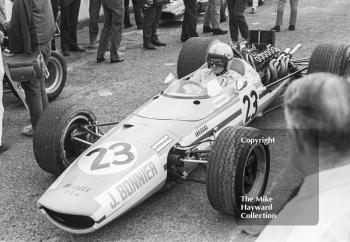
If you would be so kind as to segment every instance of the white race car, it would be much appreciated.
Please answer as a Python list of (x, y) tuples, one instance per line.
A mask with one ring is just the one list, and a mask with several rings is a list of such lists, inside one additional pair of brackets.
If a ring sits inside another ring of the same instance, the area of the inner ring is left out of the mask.
[[(201, 91), (192, 94), (184, 91), (187, 84), (194, 84), (188, 80), (198, 68), (205, 66), (207, 49), (218, 40), (204, 38), (192, 38), (185, 43), (180, 53), (178, 63), (178, 79), (172, 80), (168, 88), (153, 97), (103, 135), (94, 115), (89, 109), (72, 104), (54, 104), (44, 113), (37, 126), (34, 138), (34, 154), (39, 165), (43, 170), (59, 176), (38, 201), (38, 208), (54, 225), (69, 232), (82, 234), (94, 231), (120, 216), (159, 190), (168, 182), (186, 178), (188, 174), (187, 164), (206, 164), (206, 185), (209, 201), (215, 209), (233, 215), (240, 212), (240, 205), (246, 203), (241, 201), (240, 196), (247, 195), (250, 199), (263, 195), (268, 181), (270, 162), (269, 148), (261, 142), (247, 142), (264, 138), (260, 130), (243, 126), (250, 123), (257, 115), (261, 115), (276, 97), (282, 93), (293, 77), (306, 69), (297, 70), (294, 63), (290, 61), (285, 71), (283, 65), (277, 67), (284, 76), (274, 80), (271, 75), (268, 85), (265, 76), (268, 71), (259, 70), (258, 64), (254, 67), (243, 58), (236, 58), (231, 68), (237, 71), (246, 79), (248, 84), (238, 93), (228, 94), (212, 85), (201, 87)], [(315, 71), (329, 67), (336, 71), (345, 71), (341, 63), (330, 62), (317, 67), (318, 61), (333, 56), (332, 48), (323, 45), (312, 55), (318, 58), (311, 57), (310, 66)], [(262, 52), (252, 56), (258, 60), (264, 56), (266, 64), (265, 69), (275, 65), (275, 61), (293, 52), (286, 50), (287, 54), (274, 49)], [(342, 46), (336, 46), (338, 55), (346, 53)], [(235, 51), (237, 55), (243, 57), (244, 51)]]

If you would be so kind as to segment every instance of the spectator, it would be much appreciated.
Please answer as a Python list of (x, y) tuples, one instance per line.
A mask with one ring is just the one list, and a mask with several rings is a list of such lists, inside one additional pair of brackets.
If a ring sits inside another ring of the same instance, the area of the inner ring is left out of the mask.
[[(59, 10), (60, 2), (60, 0), (51, 0), (52, 9), (55, 23), (56, 23)], [(55, 38), (54, 38), (51, 43), (51, 47), (54, 52), (56, 49), (56, 43)]]
[(143, 47), (146, 49), (152, 50), (156, 49), (155, 46), (166, 46), (166, 44), (162, 42), (159, 41), (158, 36), (156, 33), (159, 23), (161, 17), (162, 7), (165, 4), (170, 3), (170, 0), (141, 0), (142, 2), (142, 7), (144, 15), (143, 24)]
[[(11, 53), (25, 53), (29, 54), (38, 49), (41, 53), (46, 63), (51, 53), (51, 42), (55, 34), (55, 26), (51, 3), (50, 0), (14, 0), (12, 11), (12, 15), (8, 31), (9, 41), (9, 45)], [(39, 80), (22, 82), (21, 84), (25, 93), (25, 100), (29, 109), (32, 128), (23, 133), (24, 135), (33, 136), (37, 122), (43, 112), (48, 106), (48, 101), (45, 89), (45, 76), (43, 75)]]
[(226, 14), (227, 4), (226, 0), (221, 0), (220, 3), (221, 1), (220, 14), (220, 22), (226, 22), (227, 18)]
[(8, 26), (8, 22), (6, 22), (6, 13), (5, 4), (5, 0), (0, 0), (0, 31), (4, 33), (7, 31)]
[(184, 1), (185, 9), (182, 27), (181, 37), (181, 41), (184, 42), (188, 39), (192, 37), (198, 37), (198, 34), (196, 30), (197, 24), (197, 1), (195, 0), (186, 0), (188, 1)]
[(208, 2), (208, 6), (206, 10), (204, 19), (203, 28), (203, 33), (213, 33), (213, 35), (222, 35), (227, 33), (227, 31), (219, 28), (220, 16), (221, 1), (219, 0), (209, 0)]
[(62, 54), (65, 56), (69, 56), (70, 55), (69, 51), (84, 52), (85, 50), (79, 47), (77, 43), (77, 28), (78, 18), (81, 0), (61, 0), (61, 41)]
[[(287, 126), (291, 131), (291, 139), (295, 149), (294, 155), (300, 155), (292, 161), (292, 165), (304, 175), (304, 181), (296, 197), (289, 201), (274, 220), (268, 225), (260, 235), (257, 241), (309, 241), (313, 242), (324, 241), (350, 241), (349, 227), (350, 223), (350, 212), (349, 207), (350, 197), (346, 194), (350, 194), (350, 148), (349, 144), (350, 136), (350, 82), (332, 74), (318, 73), (311, 74), (292, 83), (288, 88), (285, 94), (285, 114)], [(276, 226), (286, 224), (290, 226)]]
[(110, 63), (116, 63), (124, 61), (124, 58), (119, 55), (118, 51), (122, 36), (123, 23), (124, 13), (124, 5), (123, 0), (102, 0), (102, 4), (104, 11), (104, 27), (101, 34), (100, 41), (97, 53), (97, 64), (106, 61), (104, 56), (107, 49), (109, 39), (111, 40), (110, 57)]
[(246, 40), (248, 39), (249, 31), (247, 23), (243, 14), (246, 6), (246, 0), (227, 0), (227, 2), (229, 13), (229, 26), (232, 43), (233, 41), (235, 45), (238, 41), (238, 34), (239, 34), (238, 30), (239, 30), (241, 34), (243, 39)]
[[(134, 16), (135, 16), (135, 20), (137, 27), (137, 29), (142, 29), (142, 18), (141, 7), (138, 1), (136, 0), (132, 0)], [(132, 27), (131, 21), (130, 20), (129, 1), (130, 0), (124, 0), (124, 6), (125, 10), (124, 17), (124, 27), (127, 28)]]
[(89, 18), (90, 16), (89, 23), (89, 46), (87, 46), (91, 49), (97, 48), (96, 44), (97, 34), (98, 36), (99, 27), (98, 25), (99, 21), (101, 6), (101, 0), (90, 0), (89, 3)]
[[(287, 0), (278, 0), (277, 7), (277, 12), (276, 25), (270, 30), (275, 30), (276, 32), (280, 32), (280, 27), (283, 23), (283, 14), (286, 1)], [(297, 18), (297, 12), (298, 0), (290, 0), (290, 9), (291, 7), (290, 16), (289, 26), (288, 30), (291, 31), (295, 31), (295, 27)]]

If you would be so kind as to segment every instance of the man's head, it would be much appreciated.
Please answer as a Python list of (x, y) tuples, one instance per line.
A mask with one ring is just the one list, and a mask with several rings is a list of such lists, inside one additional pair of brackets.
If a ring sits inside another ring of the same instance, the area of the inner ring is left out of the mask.
[[(297, 80), (290, 85), (286, 91), (284, 98), (285, 106), (285, 116), (288, 128), (291, 129), (293, 143), (295, 144), (299, 153), (309, 154), (313, 152), (318, 155), (340, 157), (349, 154), (350, 150), (349, 142), (350, 138), (350, 81), (332, 74), (322, 73), (316, 73)], [(305, 173), (313, 173), (306, 171), (311, 169), (313, 164), (305, 164), (306, 160), (298, 160), (299, 164), (294, 164), (297, 168)], [(331, 166), (338, 164), (324, 164)]]
[(233, 58), (233, 52), (230, 46), (224, 43), (218, 42), (220, 43), (216, 43), (211, 46), (208, 52), (207, 60), (208, 68), (210, 68), (216, 75), (220, 75), (226, 72), (228, 68), (229, 64), (229, 63)]

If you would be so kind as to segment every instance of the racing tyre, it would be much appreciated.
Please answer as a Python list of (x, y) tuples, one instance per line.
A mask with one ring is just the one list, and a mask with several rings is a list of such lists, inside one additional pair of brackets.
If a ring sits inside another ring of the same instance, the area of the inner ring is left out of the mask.
[(349, 63), (350, 51), (350, 46), (348, 45), (336, 43), (326, 43), (324, 44), (319, 44), (314, 50), (311, 55), (308, 69), (308, 73), (321, 72), (329, 72), (337, 75), (344, 76), (350, 75), (350, 67)]
[(95, 132), (98, 132), (92, 127), (97, 127), (95, 115), (88, 109), (79, 105), (71, 104), (63, 104), (62, 103), (52, 105), (46, 110), (44, 111), (37, 124), (33, 140), (34, 155), (39, 166), (45, 171), (58, 176), (84, 151), (90, 146), (88, 145), (73, 139), (78, 138), (88, 142), (93, 143), (98, 139), (86, 131), (86, 127)]
[[(255, 198), (263, 195), (265, 191), (269, 174), (270, 162), (269, 147), (260, 143), (251, 144), (242, 142), (243, 138), (254, 139), (263, 137), (261, 131), (253, 128), (237, 126), (231, 126), (224, 129), (218, 136), (212, 147), (209, 157), (206, 172), (206, 185), (207, 195), (210, 203), (216, 210), (233, 215), (239, 215), (241, 211), (241, 205), (249, 203), (241, 201), (241, 196), (246, 196), (250, 198)], [(253, 202), (248, 205), (253, 205), (257, 202)]]
[(50, 102), (56, 99), (57, 97), (62, 91), (65, 85), (67, 77), (67, 67), (64, 59), (60, 53), (52, 51), (51, 56), (50, 55), (47, 65), (50, 74), (48, 78), (47, 78), (45, 82), (47, 95)]
[(204, 64), (207, 60), (207, 53), (210, 47), (215, 43), (219, 42), (219, 40), (205, 37), (194, 37), (196, 38), (191, 38), (187, 40), (181, 49), (178, 59), (177, 64), (177, 73), (179, 79), (195, 71)]

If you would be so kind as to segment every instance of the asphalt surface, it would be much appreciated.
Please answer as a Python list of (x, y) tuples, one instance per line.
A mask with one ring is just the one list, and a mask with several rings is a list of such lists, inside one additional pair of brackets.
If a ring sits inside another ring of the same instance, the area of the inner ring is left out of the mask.
[[(32, 240), (59, 241), (110, 241), (114, 240), (125, 241), (254, 241), (255, 237), (241, 231), (257, 233), (264, 227), (250, 225), (238, 226), (238, 222), (231, 217), (215, 211), (210, 205), (207, 199), (205, 185), (188, 182), (179, 183), (167, 191), (155, 195), (137, 207), (98, 231), (87, 235), (73, 235), (56, 228), (43, 217), (37, 208), (36, 203), (39, 198), (55, 179), (52, 175), (47, 174), (39, 168), (33, 156), (32, 139), (20, 136), (21, 128), (29, 123), (29, 115), (20, 102), (10, 93), (6, 93), (3, 100), (5, 108), (3, 141), (10, 145), (10, 150), (0, 155), (0, 192), (0, 241)], [(121, 120), (155, 94), (164, 88), (163, 79), (170, 72), (175, 74), (177, 57), (182, 44), (180, 40), (181, 26), (179, 22), (162, 24), (159, 30), (159, 39), (169, 44), (152, 52), (142, 49), (142, 33), (134, 27), (125, 31), (122, 42), (121, 49), (125, 54), (126, 61), (118, 64), (95, 64), (95, 50), (90, 50), (85, 53), (74, 53), (66, 59), (68, 66), (68, 79), (66, 87), (55, 102), (73, 102), (87, 105), (94, 111), (100, 122), (111, 122)], [(288, 32), (289, 6), (286, 6), (285, 23), (282, 27), (282, 32), (276, 34), (276, 46), (282, 49), (295, 46), (299, 42), (303, 44), (302, 48), (295, 57), (309, 57), (313, 49), (318, 43), (333, 41), (348, 43), (350, 35), (350, 15), (347, 10), (350, 9), (350, 2), (346, 0), (335, 0), (331, 3), (317, 0), (300, 1), (296, 32)], [(300, 181), (300, 176), (289, 167), (288, 159), (289, 149), (284, 129), (283, 111), (281, 108), (253, 121), (252, 126), (264, 129), (275, 134), (278, 142), (271, 146), (271, 173), (266, 194), (275, 198), (274, 210), (278, 210), (285, 202), (289, 195)], [(275, 19), (273, 1), (266, 0), (264, 7), (259, 7), (255, 16), (246, 11), (247, 20), (251, 29), (269, 29), (274, 25)], [(85, 47), (88, 42), (88, 28), (79, 31), (79, 42)], [(199, 178), (204, 178), (204, 171), (199, 169), (192, 175)], [(203, 18), (202, 15), (199, 19), (198, 31), (201, 36), (212, 36), (201, 34)], [(225, 42), (229, 42), (229, 35), (218, 37)], [(224, 23), (222, 27), (228, 30), (228, 23)]]

